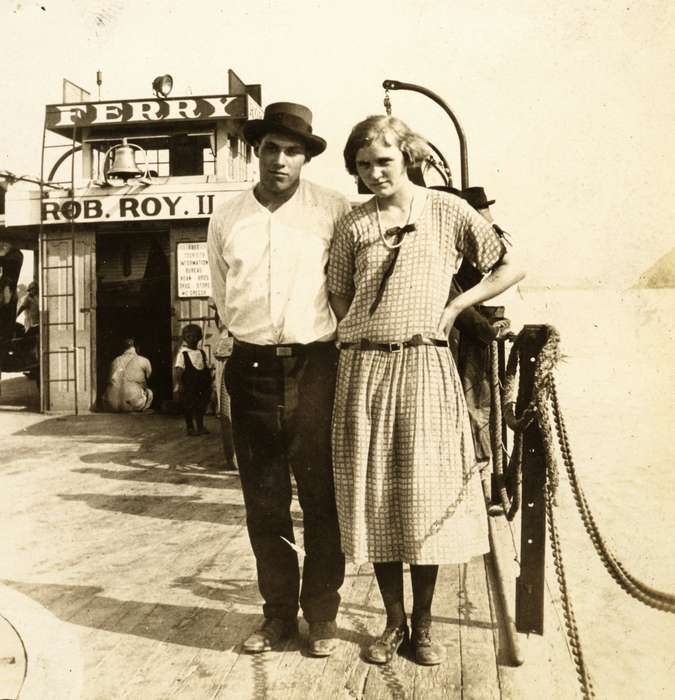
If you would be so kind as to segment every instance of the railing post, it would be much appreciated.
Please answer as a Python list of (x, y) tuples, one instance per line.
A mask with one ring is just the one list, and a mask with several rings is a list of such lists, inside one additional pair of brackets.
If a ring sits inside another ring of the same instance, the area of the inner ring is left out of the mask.
[[(542, 438), (536, 419), (525, 430), (523, 448), (521, 525), (520, 574), (516, 582), (516, 628), (518, 632), (544, 634), (544, 581), (546, 541), (546, 521), (545, 502), (546, 466)], [(516, 406), (516, 414), (521, 415), (522, 411), (531, 403), (533, 390), (535, 362), (546, 341), (547, 335), (546, 327), (541, 325), (526, 325), (522, 330), (519, 352), (520, 374), (520, 384)]]

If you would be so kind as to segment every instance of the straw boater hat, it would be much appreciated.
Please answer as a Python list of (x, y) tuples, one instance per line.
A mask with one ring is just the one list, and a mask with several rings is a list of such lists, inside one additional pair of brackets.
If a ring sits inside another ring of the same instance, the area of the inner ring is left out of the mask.
[(289, 135), (302, 141), (305, 145), (307, 152), (310, 156), (317, 156), (326, 149), (326, 141), (312, 133), (312, 112), (306, 107), (299, 104), (284, 102), (276, 102), (268, 105), (265, 109), (263, 119), (250, 120), (245, 123), (242, 130), (244, 139), (249, 145), (254, 146), (258, 144), (265, 134), (272, 132)]

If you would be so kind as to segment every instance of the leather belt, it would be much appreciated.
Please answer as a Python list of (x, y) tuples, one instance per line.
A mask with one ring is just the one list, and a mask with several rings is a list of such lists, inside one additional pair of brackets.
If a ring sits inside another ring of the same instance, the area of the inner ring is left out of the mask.
[(330, 347), (335, 347), (334, 341), (316, 341), (308, 344), (294, 343), (274, 345), (259, 345), (238, 340), (235, 338), (233, 344), (233, 354), (260, 359), (282, 358), (303, 356), (310, 352)]
[(404, 348), (421, 346), (425, 345), (443, 347), (449, 347), (449, 341), (445, 339), (426, 338), (416, 333), (412, 338), (403, 341), (382, 343), (370, 341), (366, 339), (356, 342), (343, 342), (339, 343), (339, 349), (353, 348), (364, 351), (402, 352)]

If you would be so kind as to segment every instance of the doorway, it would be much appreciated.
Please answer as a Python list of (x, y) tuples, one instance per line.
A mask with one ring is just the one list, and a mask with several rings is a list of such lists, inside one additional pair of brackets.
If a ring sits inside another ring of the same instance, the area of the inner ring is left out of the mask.
[(97, 378), (98, 396), (97, 405), (100, 410), (104, 408), (102, 400), (107, 384), (109, 369), (113, 359), (123, 351), (123, 340), (129, 336), (135, 339), (137, 351), (149, 359), (152, 367), (152, 375), (149, 383), (154, 395), (152, 407), (158, 409), (164, 401), (172, 397), (172, 358), (169, 245), (168, 232), (118, 233), (101, 234), (97, 235)]

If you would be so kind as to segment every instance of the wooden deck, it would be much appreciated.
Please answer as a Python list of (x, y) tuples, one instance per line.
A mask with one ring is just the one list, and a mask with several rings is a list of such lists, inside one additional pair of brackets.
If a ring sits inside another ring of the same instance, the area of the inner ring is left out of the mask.
[[(383, 667), (366, 664), (360, 651), (383, 626), (382, 606), (370, 565), (348, 568), (338, 622), (341, 644), (330, 659), (312, 659), (303, 650), (308, 627), (302, 621), (299, 639), (274, 652), (252, 656), (241, 653), (240, 642), (261, 623), (261, 610), (238, 476), (220, 471), (221, 448), (216, 419), (209, 419), (210, 436), (186, 438), (179, 418), (155, 415), (52, 417), (0, 410), (3, 455), (1, 500), (2, 518), (0, 613), (16, 628), (26, 649), (27, 674), (20, 698), (284, 698), (370, 698), (575, 698), (574, 673), (555, 619), (547, 619), (549, 631), (544, 639), (522, 640), (525, 665), (517, 669), (504, 665), (502, 631), (495, 607), (489, 567), (481, 557), (467, 565), (442, 567), (434, 607), (434, 630), (447, 649), (447, 662), (436, 668), (422, 668), (404, 655)], [(0, 691), (1, 698), (18, 697), (19, 665)], [(293, 509), (301, 542), (301, 510)]]

